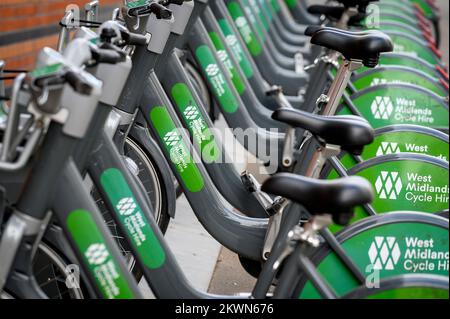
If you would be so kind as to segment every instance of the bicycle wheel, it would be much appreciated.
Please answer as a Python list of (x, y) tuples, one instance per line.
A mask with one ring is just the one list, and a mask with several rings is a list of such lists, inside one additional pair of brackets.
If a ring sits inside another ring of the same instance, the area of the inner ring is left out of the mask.
[(69, 288), (66, 284), (67, 274), (67, 268), (69, 265), (64, 258), (44, 242), (41, 242), (38, 247), (36, 254), (33, 260), (33, 272), (37, 282), (42, 291), (51, 299), (84, 299), (85, 294), (81, 287), (81, 282), (73, 288)]
[[(349, 257), (367, 280), (377, 277), (382, 281), (400, 276), (418, 275), (443, 277), (448, 279), (448, 220), (438, 216), (412, 212), (394, 212), (389, 214), (370, 217), (360, 221), (346, 228), (336, 235), (336, 239)], [(322, 276), (339, 296), (346, 296), (364, 283), (357, 280), (353, 272), (347, 267), (339, 256), (326, 243), (311, 255), (311, 260)], [(301, 276), (294, 293), (302, 299), (315, 299), (321, 296), (306, 276)], [(429, 244), (428, 248), (419, 247), (418, 241)]]

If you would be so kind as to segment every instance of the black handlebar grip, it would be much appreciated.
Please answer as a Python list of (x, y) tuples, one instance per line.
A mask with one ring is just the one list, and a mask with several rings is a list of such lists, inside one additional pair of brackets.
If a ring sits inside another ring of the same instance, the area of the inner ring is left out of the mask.
[(125, 61), (125, 56), (119, 52), (109, 49), (103, 49), (97, 48), (91, 52), (94, 59), (97, 63), (103, 63), (114, 64)]
[(164, 6), (158, 3), (154, 2), (152, 3), (151, 3), (149, 7), (149, 11), (154, 14), (159, 19), (161, 19), (168, 20), (172, 18), (172, 11), (168, 9)]
[(304, 33), (307, 36), (312, 36), (317, 32), (323, 28), (322, 26), (318, 25), (312, 25), (307, 27)]
[(167, 0), (165, 3), (165, 5), (173, 4), (177, 5), (181, 5), (185, 2), (191, 1), (193, 0)]
[(67, 71), (64, 77), (67, 82), (74, 90), (75, 91), (83, 95), (90, 95), (92, 91), (92, 88), (89, 83), (87, 83), (83, 77), (83, 76), (76, 72), (72, 71)]
[(126, 43), (130, 45), (143, 46), (147, 44), (147, 38), (143, 35), (134, 33), (130, 33), (128, 32), (124, 34), (122, 34), (122, 38), (124, 39)]

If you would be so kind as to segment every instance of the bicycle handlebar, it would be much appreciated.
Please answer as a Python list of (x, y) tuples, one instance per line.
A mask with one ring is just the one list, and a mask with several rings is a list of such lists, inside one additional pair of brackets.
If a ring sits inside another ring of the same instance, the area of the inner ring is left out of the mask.
[(164, 0), (159, 2), (159, 3), (163, 5), (171, 5), (169, 4), (181, 5), (185, 2), (189, 2), (193, 0)]
[(128, 11), (128, 15), (133, 17), (137, 17), (146, 15), (153, 14), (158, 18), (156, 19), (163, 19), (167, 20), (172, 18), (172, 11), (168, 9), (163, 5), (156, 2), (152, 2), (152, 3), (142, 6), (134, 8), (129, 9)]
[(79, 72), (74, 72), (76, 71), (69, 70), (69, 71), (65, 73), (64, 77), (68, 84), (78, 93), (85, 95), (90, 95), (92, 91), (92, 87)]
[(136, 45), (141, 46), (146, 45), (148, 40), (147, 39), (144, 35), (128, 32), (124, 32), (123, 34), (122, 32), (122, 37), (125, 42), (130, 45)]
[(91, 50), (93, 59), (98, 63), (117, 64), (115, 63), (123, 62), (125, 59), (125, 54), (120, 53), (111, 46), (111, 48), (105, 47), (101, 48), (93, 47)]
[(164, 6), (158, 3), (154, 2), (149, 5), (149, 9), (151, 13), (155, 14), (155, 16), (159, 19), (165, 19), (167, 20), (172, 18), (172, 11), (168, 9)]

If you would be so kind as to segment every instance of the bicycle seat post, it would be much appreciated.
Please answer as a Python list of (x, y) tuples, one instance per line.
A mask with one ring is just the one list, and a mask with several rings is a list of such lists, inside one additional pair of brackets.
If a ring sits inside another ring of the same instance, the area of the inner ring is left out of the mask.
[(357, 9), (353, 7), (348, 7), (350, 8), (346, 8), (339, 21), (337, 22), (336, 27), (340, 29), (346, 29), (348, 28), (348, 24), (351, 18), (359, 13)]
[(322, 114), (325, 115), (334, 115), (336, 112), (339, 105), (341, 99), (346, 89), (352, 75), (353, 71), (357, 70), (363, 66), (363, 62), (360, 60), (347, 60), (346, 58), (340, 67), (334, 80), (329, 90), (327, 95), (328, 101)]
[(305, 176), (319, 179), (322, 169), (326, 163), (329, 159), (340, 154), (341, 150), (340, 146), (329, 144), (325, 144), (324, 146), (320, 146), (314, 154), (311, 160), (306, 173)]

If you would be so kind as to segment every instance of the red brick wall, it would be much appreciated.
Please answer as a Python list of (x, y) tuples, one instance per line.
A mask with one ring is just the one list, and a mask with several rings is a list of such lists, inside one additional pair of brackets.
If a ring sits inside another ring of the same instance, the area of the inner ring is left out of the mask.
[[(81, 13), (85, 3), (90, 2), (87, 0), (0, 0), (0, 60), (6, 60), (6, 68), (20, 68), (29, 69), (33, 67), (36, 54), (42, 47), (46, 46), (55, 47), (57, 42), (58, 37), (57, 33), (42, 35), (38, 33), (30, 39), (15, 42), (13, 37), (18, 36), (24, 32), (29, 30), (58, 24), (64, 13), (66, 6), (70, 4), (75, 4), (80, 6)], [(123, 0), (100, 0), (100, 6), (107, 7), (123, 4)], [(8, 44), (4, 44), (7, 35), (9, 39)]]

